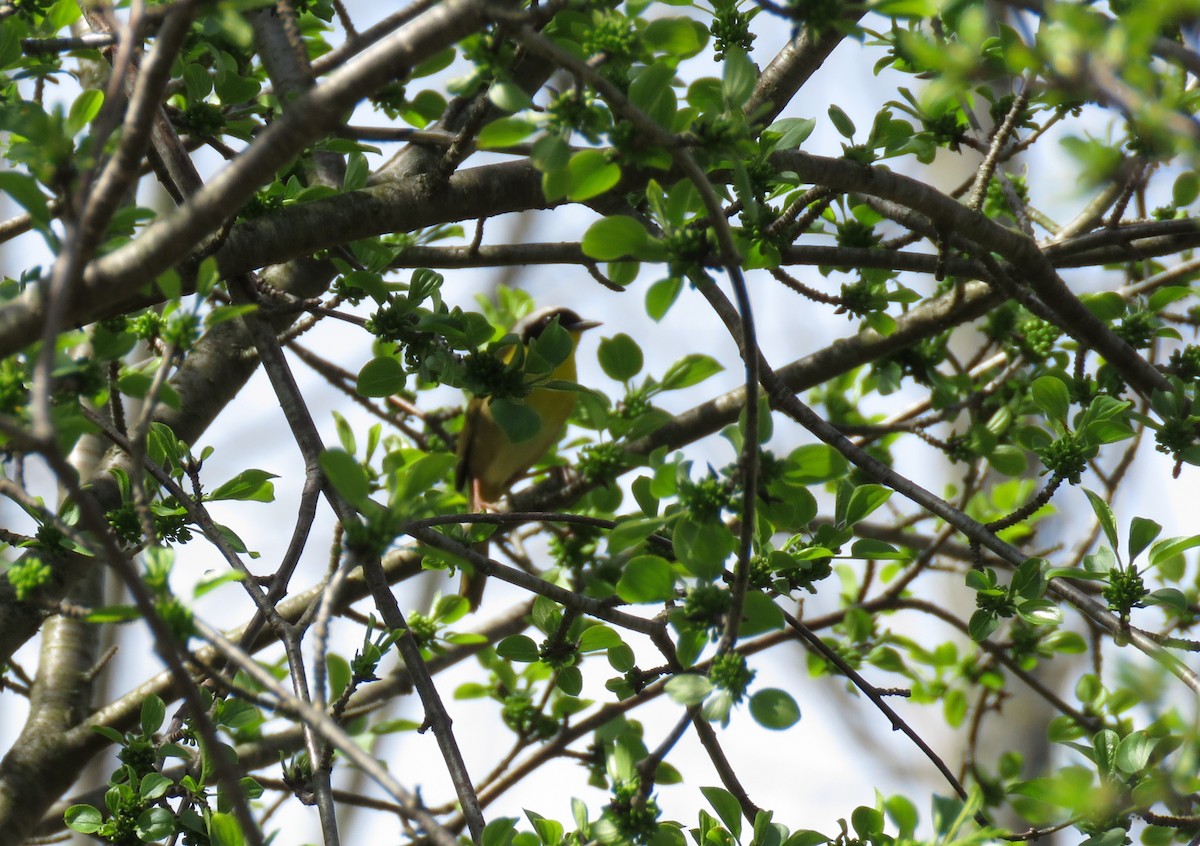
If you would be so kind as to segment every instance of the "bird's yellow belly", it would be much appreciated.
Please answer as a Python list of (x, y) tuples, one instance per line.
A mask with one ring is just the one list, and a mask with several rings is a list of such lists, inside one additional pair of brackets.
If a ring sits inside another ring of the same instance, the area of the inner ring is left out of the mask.
[(574, 407), (576, 396), (574, 392), (536, 389), (525, 398), (525, 404), (540, 416), (541, 422), (538, 433), (530, 439), (514, 444), (495, 422), (490, 413), (480, 414), (474, 424), (479, 429), (473, 436), (476, 445), (490, 444), (495, 449), (474, 448), (468, 459), (468, 475), (477, 481), (483, 500), (494, 503), (519, 475), (538, 460), (556, 442)]

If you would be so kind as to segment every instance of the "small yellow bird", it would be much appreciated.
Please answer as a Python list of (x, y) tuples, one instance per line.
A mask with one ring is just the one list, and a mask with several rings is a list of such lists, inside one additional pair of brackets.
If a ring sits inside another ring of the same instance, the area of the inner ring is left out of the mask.
[[(540, 416), (539, 429), (529, 438), (514, 443), (492, 417), (490, 399), (473, 398), (469, 401), (463, 427), (458, 438), (456, 483), (460, 491), (470, 482), (471, 510), (479, 511), (498, 501), (518, 478), (541, 458), (557, 440), (576, 402), (576, 392), (535, 387), (524, 399), (524, 404)], [(574, 310), (553, 306), (539, 309), (518, 322), (512, 330), (525, 349), (554, 322), (571, 334), (572, 351), (549, 377), (550, 381), (576, 379), (575, 352), (582, 332), (600, 325), (598, 321), (583, 320)], [(486, 575), (464, 571), (460, 591), (469, 601), (472, 610), (476, 610), (481, 602)], [(477, 547), (477, 551), (486, 552), (486, 543)], [(508, 361), (515, 352), (509, 351)]]

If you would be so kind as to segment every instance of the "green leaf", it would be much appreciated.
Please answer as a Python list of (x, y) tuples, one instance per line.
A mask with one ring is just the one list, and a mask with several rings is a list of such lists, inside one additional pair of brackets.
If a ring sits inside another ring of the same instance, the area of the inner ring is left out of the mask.
[(566, 196), (569, 201), (580, 202), (590, 199), (606, 192), (618, 184), (621, 177), (620, 167), (609, 159), (607, 154), (599, 150), (585, 150), (572, 155), (568, 165), (569, 181)]
[(348, 686), (352, 678), (352, 670), (350, 664), (343, 656), (332, 653), (327, 653), (326, 658), (327, 676), (332, 700), (337, 700)]
[(1190, 606), (1186, 594), (1175, 588), (1160, 588), (1150, 593), (1143, 601), (1146, 605), (1158, 605), (1167, 607), (1180, 614), (1187, 613)]
[(1135, 516), (1131, 519), (1128, 542), (1128, 560), (1132, 563), (1158, 536), (1163, 528), (1153, 520)]
[(640, 34), (641, 41), (655, 51), (662, 51), (681, 58), (688, 58), (697, 54), (703, 49), (708, 39), (708, 31), (702, 24), (687, 17), (664, 17), (652, 20)]
[(482, 839), (482, 846), (507, 846), (512, 840), (517, 819), (510, 817), (500, 817), (494, 819), (485, 826)]
[(747, 592), (743, 608), (743, 620), (740, 629), (741, 636), (748, 637), (783, 628), (785, 622), (782, 609), (766, 594), (757, 591)]
[(878, 809), (863, 806), (859, 806), (851, 813), (851, 824), (855, 832), (863, 841), (870, 842), (878, 841), (883, 830), (883, 815)]
[(631, 102), (662, 127), (669, 129), (673, 125), (678, 100), (672, 85), (676, 72), (673, 65), (663, 62), (648, 66), (635, 76), (629, 86), (628, 93)]
[(870, 5), (871, 10), (881, 15), (894, 18), (901, 18), (922, 19), (938, 15), (938, 6), (931, 0), (874, 0)]
[(893, 491), (880, 485), (866, 484), (854, 488), (848, 499), (845, 510), (844, 519), (845, 525), (852, 526), (864, 519), (881, 506), (891, 497)]
[(605, 374), (616, 381), (627, 382), (641, 372), (644, 362), (642, 350), (635, 340), (625, 333), (620, 333), (613, 337), (601, 339), (598, 351), (598, 360)]
[(274, 502), (274, 485), (268, 480), (278, 478), (276, 474), (257, 469), (248, 469), (240, 473), (217, 488), (204, 499), (214, 501), (227, 500), (269, 502)]
[(1070, 401), (1069, 392), (1066, 384), (1056, 376), (1047, 375), (1038, 378), (1031, 385), (1030, 394), (1034, 404), (1050, 418), (1065, 424), (1069, 411)]
[(137, 818), (135, 828), (138, 838), (144, 842), (151, 842), (160, 840), (169, 836), (175, 831), (175, 816), (169, 809), (158, 806), (145, 809)]
[(133, 605), (118, 605), (116, 606), (103, 606), (94, 609), (83, 618), (86, 622), (97, 623), (123, 623), (141, 619), (141, 612)]
[(1083, 489), (1097, 519), (1113, 551), (1118, 552), (1118, 538), (1116, 522), (1110, 507), (1104, 499), (1089, 490)]
[(981, 609), (973, 613), (968, 624), (968, 633), (972, 640), (979, 642), (986, 639), (999, 627), (999, 620), (995, 614)]
[(496, 80), (491, 85), (488, 92), (488, 99), (501, 110), (512, 113), (531, 107), (533, 103), (528, 93), (514, 83), (503, 80)]
[(919, 816), (915, 805), (906, 797), (899, 795), (894, 795), (884, 800), (884, 810), (896, 826), (898, 830), (898, 840), (906, 841), (913, 839), (919, 820)]
[(735, 797), (728, 791), (720, 787), (709, 786), (699, 788), (735, 840), (741, 839), (742, 819), (741, 806)]
[(832, 842), (832, 839), (825, 835), (813, 830), (798, 830), (788, 837), (783, 846), (820, 846), (823, 844)]
[(798, 148), (812, 133), (816, 125), (815, 119), (795, 118), (786, 118), (777, 121), (769, 126), (763, 133), (777, 133), (779, 136), (772, 146), (773, 150), (785, 151)]
[(141, 799), (152, 801), (163, 796), (173, 783), (173, 781), (160, 773), (156, 772), (151, 772), (142, 777), (139, 791), (139, 795)]
[(537, 131), (538, 125), (531, 120), (523, 117), (507, 116), (492, 121), (483, 127), (478, 136), (476, 142), (479, 149), (493, 149), (509, 147), (518, 144)]
[(719, 522), (701, 522), (685, 517), (677, 523), (672, 539), (677, 558), (691, 574), (705, 580), (712, 580), (718, 578), (729, 555), (736, 549), (737, 540), (728, 527)]
[(326, 450), (319, 458), (320, 468), (341, 496), (354, 506), (361, 508), (369, 501), (370, 484), (364, 468), (348, 453), (342, 450)]
[(244, 846), (244, 835), (238, 822), (231, 814), (223, 813), (214, 813), (209, 817), (208, 832), (211, 846)]
[(541, 430), (541, 418), (538, 412), (525, 403), (505, 398), (493, 399), (489, 407), (494, 420), (504, 432), (505, 436), (515, 445), (533, 439)]
[(665, 559), (655, 555), (641, 555), (633, 558), (627, 563), (616, 588), (618, 596), (627, 602), (635, 604), (666, 601), (675, 598), (675, 573), (670, 564)]
[(1156, 542), (1151, 546), (1149, 556), (1149, 566), (1156, 567), (1166, 562), (1188, 550), (1200, 545), (1200, 534), (1187, 537), (1180, 537), (1161, 540)]
[(683, 281), (680, 277), (672, 276), (653, 283), (648, 290), (646, 296), (646, 313), (656, 322), (661, 320), (677, 299), (683, 287)]
[(800, 709), (791, 695), (782, 689), (768, 688), (756, 692), (750, 699), (749, 710), (754, 719), (763, 727), (774, 730), (784, 730), (796, 724), (801, 718)]
[(358, 190), (365, 187), (370, 174), (370, 169), (365, 155), (358, 151), (353, 151), (347, 158), (345, 172), (343, 178), (343, 190), (348, 192)]
[(672, 364), (663, 375), (661, 382), (661, 387), (663, 391), (677, 390), (693, 386), (724, 370), (723, 366), (710, 356), (696, 353), (688, 355)]
[(1063, 620), (1063, 611), (1053, 600), (1045, 599), (1033, 599), (1019, 603), (1016, 609), (1021, 618), (1035, 626), (1048, 625), (1059, 625)]
[(1115, 762), (1117, 769), (1126, 775), (1135, 775), (1145, 768), (1149, 763), (1158, 741), (1141, 731), (1134, 731), (1121, 740), (1116, 753)]
[(785, 463), (784, 478), (790, 486), (805, 486), (841, 478), (849, 472), (849, 462), (842, 454), (832, 447), (824, 444), (809, 444), (797, 448), (790, 453)]
[(570, 696), (578, 696), (582, 690), (582, 673), (578, 666), (563, 667), (555, 677), (555, 685), (564, 693)]
[(69, 807), (64, 814), (64, 820), (67, 826), (73, 830), (85, 834), (91, 834), (97, 832), (104, 823), (100, 810), (90, 805), (77, 804)]
[(397, 359), (389, 355), (385, 355), (374, 358), (365, 364), (359, 372), (356, 381), (356, 392), (362, 397), (387, 397), (401, 392), (405, 387), (406, 375), (403, 366)]
[(589, 226), (581, 241), (581, 247), (585, 255), (596, 260), (609, 261), (632, 255), (647, 242), (649, 236), (642, 224), (631, 217), (616, 215), (601, 219)]
[(619, 647), (625, 644), (616, 631), (605, 625), (594, 625), (584, 630), (580, 636), (578, 646), (579, 652), (589, 652)]
[(165, 718), (166, 708), (164, 701), (157, 694), (149, 694), (143, 702), (140, 713), (140, 725), (143, 736), (151, 736), (161, 727)]
[(706, 677), (690, 673), (675, 675), (666, 682), (665, 689), (672, 700), (684, 706), (699, 705), (713, 689), (711, 681)]
[(1185, 171), (1176, 178), (1172, 188), (1172, 202), (1177, 207), (1183, 207), (1192, 204), (1200, 194), (1200, 180), (1195, 171)]
[(73, 135), (83, 130), (97, 115), (104, 101), (104, 95), (102, 91), (95, 89), (86, 89), (78, 96), (72, 104), (68, 115), (67, 126), (68, 132)]
[(562, 840), (564, 832), (564, 826), (558, 821), (547, 819), (536, 813), (526, 810), (526, 814), (530, 821), (542, 844), (546, 846), (557, 846)]
[(540, 652), (535, 642), (529, 637), (525, 635), (512, 635), (502, 640), (496, 647), (497, 654), (506, 659), (523, 663), (532, 663), (540, 660)]
[(749, 101), (758, 78), (758, 72), (749, 57), (743, 50), (736, 48), (726, 48), (722, 80), (722, 92), (730, 108), (741, 109)]

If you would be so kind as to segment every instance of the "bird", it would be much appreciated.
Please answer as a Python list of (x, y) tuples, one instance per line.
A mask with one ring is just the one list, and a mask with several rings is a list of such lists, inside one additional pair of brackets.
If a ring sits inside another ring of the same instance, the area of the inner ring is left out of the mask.
[[(469, 487), (470, 506), (473, 512), (484, 510), (498, 501), (529, 468), (539, 461), (557, 440), (575, 405), (576, 395), (574, 391), (535, 387), (524, 399), (524, 404), (538, 414), (540, 423), (536, 432), (528, 438), (514, 443), (493, 417), (491, 410), (492, 399), (473, 397), (468, 401), (463, 427), (458, 437), (457, 454), (456, 486), (460, 491)], [(582, 332), (601, 325), (598, 321), (582, 319), (574, 310), (559, 306), (548, 306), (533, 312), (516, 323), (512, 330), (525, 350), (554, 322), (570, 334), (572, 345), (571, 352), (548, 377), (548, 381), (574, 381), (577, 375), (575, 355)], [(467, 600), (472, 611), (477, 610), (481, 602), (487, 576), (473, 571), (463, 573), (460, 592)], [(486, 556), (487, 541), (475, 546), (476, 551)], [(510, 361), (515, 352), (515, 347), (506, 352), (505, 361)]]

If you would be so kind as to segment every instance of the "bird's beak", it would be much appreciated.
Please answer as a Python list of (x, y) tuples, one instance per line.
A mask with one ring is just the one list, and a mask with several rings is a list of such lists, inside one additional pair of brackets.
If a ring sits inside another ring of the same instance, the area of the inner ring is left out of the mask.
[(569, 327), (569, 330), (575, 332), (582, 332), (603, 325), (602, 322), (593, 320), (580, 320)]

